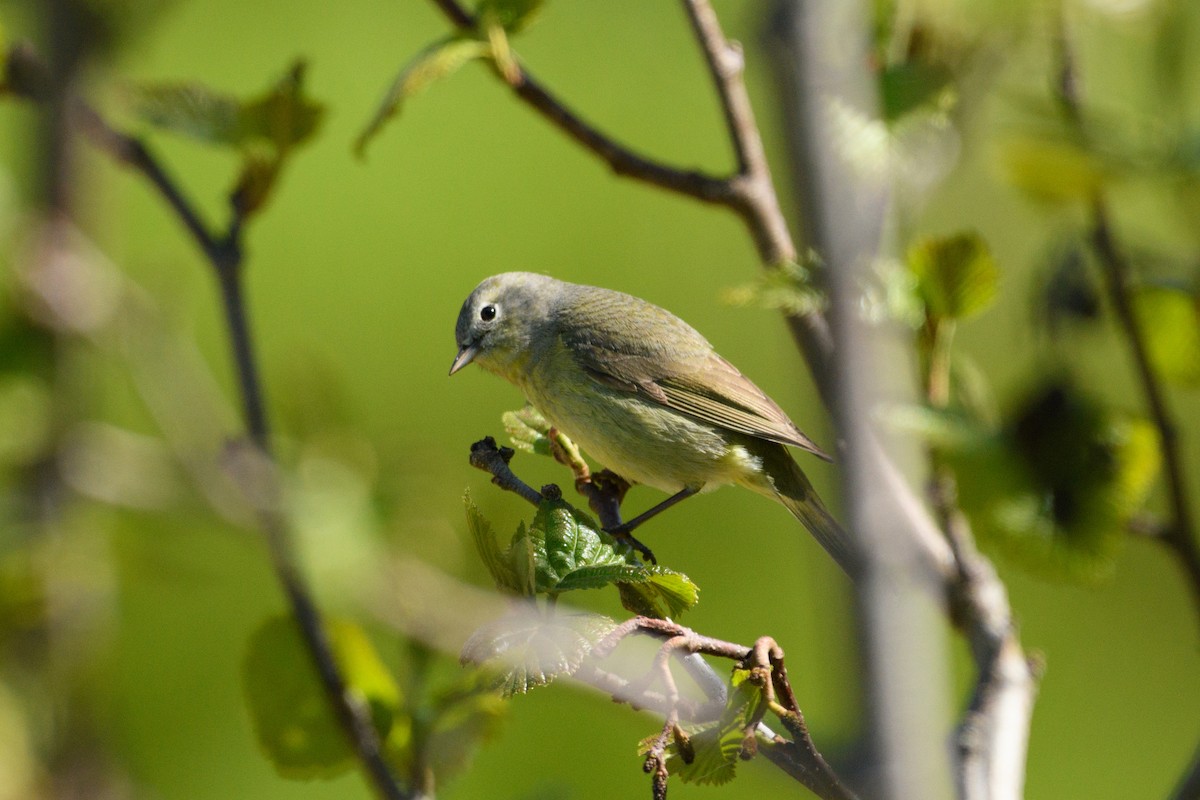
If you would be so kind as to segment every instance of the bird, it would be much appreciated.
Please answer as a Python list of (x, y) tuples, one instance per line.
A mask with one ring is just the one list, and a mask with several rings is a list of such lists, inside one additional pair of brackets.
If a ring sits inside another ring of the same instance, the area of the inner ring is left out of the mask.
[(455, 327), (457, 350), (449, 375), (473, 363), (515, 385), (554, 428), (567, 435), (596, 461), (633, 484), (642, 484), (667, 493), (669, 498), (609, 533), (628, 537), (636, 526), (685, 498), (726, 485), (738, 485), (782, 503), (848, 574), (853, 572), (858, 560), (848, 536), (824, 505), (788, 448), (799, 450), (826, 461), (833, 460), (806, 435), (770, 397), (717, 352), (699, 332), (671, 312), (639, 297), (610, 289), (571, 283), (533, 272), (508, 272), (485, 278), (464, 300)]

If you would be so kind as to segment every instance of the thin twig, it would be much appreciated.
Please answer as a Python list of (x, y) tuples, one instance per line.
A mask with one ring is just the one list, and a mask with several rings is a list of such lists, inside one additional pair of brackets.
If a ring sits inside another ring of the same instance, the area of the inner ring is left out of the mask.
[[(605, 162), (614, 173), (704, 202), (722, 205), (736, 212), (750, 231), (764, 265), (770, 268), (795, 259), (797, 251), (779, 204), (742, 76), (740, 53), (724, 37), (708, 0), (684, 0), (684, 5), (710, 67), (733, 142), (738, 169), (733, 175), (722, 177), (700, 171), (676, 168), (645, 157), (593, 126), (545, 88), (517, 61), (509, 71), (496, 71), (514, 93), (561, 131)], [(817, 309), (806, 314), (788, 316), (789, 327), (816, 378), (817, 388), (828, 403), (828, 377), (833, 359), (833, 348), (827, 318)], [(464, 31), (474, 30), (478, 24), (474, 15), (457, 0), (432, 0), (452, 24)]]
[(1200, 612), (1200, 548), (1197, 544), (1195, 527), (1188, 496), (1185, 463), (1179, 443), (1178, 428), (1169, 407), (1164, 388), (1150, 360), (1146, 338), (1133, 309), (1131, 297), (1134, 281), (1129, 262), (1115, 241), (1107, 205), (1101, 196), (1093, 198), (1091, 208), (1092, 224), (1091, 237), (1093, 246), (1104, 269), (1110, 300), (1128, 344), (1142, 392), (1160, 441), (1172, 518), (1158, 539), (1168, 545), (1175, 553), (1187, 576), (1197, 611)]
[[(1137, 286), (1130, 261), (1117, 243), (1109, 210), (1103, 192), (1098, 189), (1090, 199), (1090, 239), (1104, 272), (1110, 302), (1129, 347), (1138, 381), (1160, 441), (1172, 518), (1160, 539), (1174, 551), (1188, 579), (1196, 609), (1200, 613), (1200, 545), (1188, 496), (1185, 463), (1179, 444), (1178, 427), (1170, 408), (1162, 382), (1151, 361), (1146, 338), (1133, 307), (1132, 296)], [(1056, 90), (1066, 116), (1085, 140), (1089, 134), (1082, 110), (1079, 78), (1065, 28), (1061, 26), (1057, 40), (1059, 68)]]
[[(248, 435), (255, 448), (269, 464), (272, 460), (268, 427), (241, 285), (242, 253), (239, 240), (243, 221), (236, 209), (225, 237), (214, 236), (176, 183), (141, 140), (113, 128), (96, 111), (78, 99), (71, 100), (70, 107), (73, 125), (95, 146), (148, 180), (187, 230), (213, 268), (218, 281), (233, 354)], [(396, 784), (382, 756), (379, 741), (364, 704), (348, 690), (334, 658), (317, 609), (296, 560), (286, 525), (278, 504), (278, 487), (270, 478), (258, 497), (254, 497), (259, 519), (275, 569), (327, 697), (378, 795), (389, 800), (403, 800), (409, 796)], [(38, 99), (37, 87), (44, 84), (35, 77), (43, 71), (32, 48), (20, 46), (10, 50), (8, 72), (10, 89), (31, 99)], [(10, 81), (13, 74), (29, 76), (28, 92)], [(271, 472), (260, 471), (258, 478)]]
[[(825, 800), (853, 800), (854, 795), (843, 783), (818, 750), (810, 735), (802, 713), (798, 708), (783, 665), (783, 650), (769, 637), (763, 637), (750, 647), (705, 636), (672, 621), (647, 617), (635, 617), (620, 624), (591, 649), (592, 659), (605, 659), (623, 641), (631, 636), (645, 635), (663, 640), (651, 671), (642, 681), (648, 683), (656, 677), (667, 689), (667, 697), (678, 699), (678, 693), (668, 667), (671, 657), (685, 653), (710, 655), (734, 661), (742, 668), (750, 671), (753, 679), (762, 689), (770, 707), (777, 712), (784, 725), (795, 738), (791, 743), (777, 737), (761, 750), (771, 761)], [(751, 757), (758, 751), (757, 740), (743, 751), (743, 757)], [(782, 708), (774, 701), (777, 695), (784, 696), (791, 707)], [(751, 720), (748, 728), (751, 735), (759, 728), (757, 720)], [(661, 766), (660, 762), (648, 759), (647, 764)]]
[(505, 490), (514, 492), (534, 506), (540, 505), (544, 498), (545, 486), (542, 492), (538, 492), (516, 476), (508, 465), (514, 454), (511, 448), (498, 446), (494, 438), (489, 436), (471, 445), (469, 461), (471, 465), (492, 475), (492, 483)]

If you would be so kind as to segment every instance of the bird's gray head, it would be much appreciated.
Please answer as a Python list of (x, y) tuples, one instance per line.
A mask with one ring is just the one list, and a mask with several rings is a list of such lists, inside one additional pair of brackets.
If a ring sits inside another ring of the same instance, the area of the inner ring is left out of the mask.
[(522, 272), (509, 272), (487, 278), (476, 287), (463, 303), (456, 325), (457, 355), (450, 370), (451, 375), (473, 361), (487, 369), (511, 380), (537, 348), (547, 344), (552, 333), (556, 310), (566, 289), (570, 285), (544, 275)]

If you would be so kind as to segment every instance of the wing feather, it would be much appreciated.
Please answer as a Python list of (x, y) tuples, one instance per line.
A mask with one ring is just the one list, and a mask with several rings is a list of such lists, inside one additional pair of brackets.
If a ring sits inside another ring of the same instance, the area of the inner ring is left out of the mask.
[(684, 321), (662, 309), (632, 295), (589, 288), (585, 299), (577, 296), (564, 305), (560, 313), (569, 316), (569, 323), (558, 326), (561, 340), (588, 375), (605, 386), (641, 396), (672, 410), (729, 430), (804, 449), (824, 459), (831, 459), (789, 419), (778, 405), (728, 361), (716, 354), (708, 342)]

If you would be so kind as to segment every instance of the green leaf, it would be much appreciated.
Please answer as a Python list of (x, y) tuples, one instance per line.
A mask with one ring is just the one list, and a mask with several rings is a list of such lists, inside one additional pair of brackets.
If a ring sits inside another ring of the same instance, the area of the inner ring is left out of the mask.
[(239, 148), (243, 146), (247, 137), (243, 125), (241, 104), (237, 98), (217, 92), (199, 83), (141, 85), (133, 89), (132, 100), (134, 113), (147, 123), (170, 132), (210, 144)]
[(1155, 371), (1167, 380), (1189, 387), (1200, 385), (1200, 296), (1184, 289), (1166, 286), (1142, 286), (1133, 296), (1135, 313), (1144, 333), (1149, 356)]
[(1043, 137), (1024, 135), (1012, 138), (1002, 144), (1000, 155), (1002, 164), (1010, 179), (1016, 186), (1037, 197), (1049, 201), (1062, 202), (1090, 198), (1101, 189), (1110, 177), (1110, 171), (1104, 162), (1081, 145), (1065, 137)]
[(730, 305), (747, 307), (752, 306), (781, 311), (793, 316), (802, 316), (822, 310), (825, 305), (824, 294), (813, 284), (811, 276), (819, 261), (815, 254), (810, 253), (803, 263), (788, 261), (775, 268), (760, 271), (753, 282), (724, 290), (721, 298)]
[[(689, 763), (682, 757), (677, 743), (671, 741), (666, 748), (667, 757), (666, 766), (669, 774), (677, 777), (686, 783), (720, 785), (728, 782), (734, 778), (744, 742), (744, 732), (750, 718), (760, 704), (766, 701), (759, 689), (745, 680), (746, 670), (737, 670), (733, 679), (726, 708), (718, 722), (689, 728), (690, 744), (694, 757)], [(647, 753), (654, 737), (643, 741), (639, 749), (642, 755)]]
[(288, 158), (296, 147), (310, 140), (318, 128), (324, 113), (323, 107), (307, 98), (304, 90), (305, 62), (297, 61), (280, 81), (260, 97), (244, 102), (197, 83), (146, 85), (132, 89), (133, 112), (149, 124), (205, 143), (238, 150), (244, 159), (236, 183), (231, 193), (231, 201), (243, 216), (253, 215), (265, 206)]
[(517, 411), (505, 412), (502, 416), (502, 422), (514, 446), (518, 449), (542, 455), (551, 455), (551, 450), (549, 437), (550, 425), (538, 411), (528, 405)]
[(533, 594), (526, 591), (526, 583), (514, 567), (509, 553), (500, 550), (492, 525), (486, 520), (471, 499), (467, 492), (463, 498), (466, 509), (468, 525), (477, 551), (499, 590), (519, 595)]
[[(336, 720), (296, 624), (290, 616), (271, 617), (252, 634), (243, 663), (243, 685), (253, 726), (262, 749), (280, 774), (291, 779), (331, 778), (352, 769), (357, 762), (343, 731)], [(362, 628), (347, 620), (329, 619), (325, 628), (334, 656), (350, 691), (355, 692), (368, 706), (374, 727), (381, 738), (386, 738), (399, 712), (400, 692)]]
[(468, 670), (465, 676), (436, 692), (431, 699), (432, 727), (426, 734), (423, 748), (428, 766), (432, 768), (440, 784), (453, 775), (467, 769), (472, 757), (481, 745), (496, 735), (509, 707), (500, 694), (494, 690), (492, 680), (480, 670)]
[(488, 667), (499, 671), (495, 685), (505, 697), (528, 692), (532, 688), (548, 684), (560, 676), (573, 674), (596, 643), (611, 631), (614, 623), (607, 618), (592, 614), (544, 614), (532, 604), (521, 604), (510, 613), (477, 629), (465, 643), (461, 655), (461, 661)]
[(687, 576), (660, 566), (629, 562), (627, 555), (617, 549), (610, 535), (599, 531), (589, 517), (560, 500), (544, 502), (539, 508), (532, 527), (534, 541), (542, 540), (544, 544), (539, 553), (537, 588), (538, 593), (556, 593), (577, 589), (601, 588), (610, 584), (618, 584), (625, 607), (650, 616), (674, 617), (693, 607), (698, 601), (698, 588)]
[(946, 453), (957, 477), (960, 502), (982, 543), (1000, 549), (1028, 566), (1051, 575), (1090, 582), (1111, 574), (1130, 516), (1136, 512), (1157, 475), (1160, 458), (1157, 440), (1148, 424), (1111, 413), (1068, 383), (1056, 380), (1036, 390), (982, 446)]
[(642, 568), (648, 573), (643, 580), (629, 581), (618, 584), (623, 607), (635, 614), (659, 618), (675, 618), (695, 606), (699, 599), (699, 587), (685, 575), (661, 566), (654, 565)]
[(880, 76), (881, 98), (885, 120), (894, 122), (906, 114), (927, 104), (932, 105), (941, 98), (952, 84), (954, 74), (945, 66), (920, 62), (906, 62), (887, 66)]
[(904, 405), (888, 408), (883, 411), (883, 419), (894, 429), (918, 436), (926, 443), (941, 448), (962, 450), (982, 444), (990, 437), (992, 432), (975, 420), (957, 409), (945, 409), (914, 405)]
[(986, 242), (977, 233), (962, 233), (947, 237), (932, 237), (918, 241), (909, 248), (907, 256), (908, 267), (917, 278), (917, 288), (925, 304), (927, 316), (936, 319), (960, 319), (979, 312), (988, 306), (995, 297), (999, 273)]
[(307, 67), (304, 61), (297, 61), (283, 78), (263, 96), (245, 104), (241, 109), (242, 127), (247, 137), (252, 141), (266, 142), (273, 146), (275, 152), (281, 155), (295, 147), (308, 141), (316, 133), (324, 114), (324, 107), (307, 98), (304, 89), (304, 80)]
[(530, 25), (536, 18), (544, 4), (544, 0), (481, 0), (476, 9), (476, 15), (479, 20), (497, 24), (510, 34), (519, 33)]
[(534, 518), (530, 532), (534, 542), (539, 543), (536, 590), (541, 593), (565, 591), (574, 588), (597, 588), (611, 582), (603, 579), (606, 574), (627, 574), (621, 570), (629, 566), (634, 575), (637, 569), (628, 564), (624, 556), (616, 552), (611, 543), (603, 540), (594, 521), (562, 500), (547, 500), (540, 504)]
[(168, 84), (150, 84), (134, 87), (131, 91), (132, 111), (144, 121), (161, 129), (206, 143), (242, 150), (265, 146), (276, 156), (311, 138), (318, 128), (324, 112), (323, 106), (308, 100), (304, 93), (305, 64), (297, 61), (282, 79), (262, 96), (245, 102), (198, 83)]
[(403, 102), (438, 81), (448, 77), (470, 61), (489, 56), (491, 52), (490, 44), (462, 34), (457, 34), (430, 45), (405, 66), (396, 77), (370, 121), (357, 138), (355, 144), (355, 154), (362, 158), (367, 146), (389, 120), (400, 112)]

